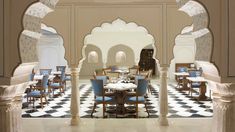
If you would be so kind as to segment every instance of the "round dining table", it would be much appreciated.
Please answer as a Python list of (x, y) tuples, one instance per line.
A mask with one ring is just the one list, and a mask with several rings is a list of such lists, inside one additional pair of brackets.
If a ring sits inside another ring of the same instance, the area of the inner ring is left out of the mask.
[(131, 91), (132, 91), (132, 90), (137, 88), (137, 85), (132, 83), (125, 83), (122, 81), (120, 81), (116, 83), (109, 83), (103, 87), (105, 88), (103, 89), (108, 89), (115, 92), (116, 96), (117, 108), (117, 114), (125, 115), (123, 114), (127, 113), (127, 111), (124, 106), (125, 102), (125, 98), (126, 98), (128, 92)]

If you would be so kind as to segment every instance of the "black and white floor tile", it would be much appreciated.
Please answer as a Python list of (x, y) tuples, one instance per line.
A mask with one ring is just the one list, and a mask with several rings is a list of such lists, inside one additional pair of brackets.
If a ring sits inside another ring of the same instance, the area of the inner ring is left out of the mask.
[[(190, 97), (187, 92), (180, 92), (175, 89), (173, 85), (168, 85), (168, 93), (169, 111), (168, 118), (184, 118), (191, 117), (189, 118), (208, 117), (212, 117), (213, 113), (212, 102), (210, 101), (198, 101), (195, 99)], [(57, 118), (70, 117), (70, 106), (71, 90), (69, 86), (65, 93), (61, 96), (56, 97), (47, 99), (49, 100), (49, 104), (42, 109), (40, 106), (39, 101), (35, 101), (35, 107), (33, 108), (32, 104), (28, 104), (25, 97), (23, 100), (22, 117), (25, 118), (36, 118), (40, 117), (51, 118)], [(80, 118), (91, 118), (90, 115), (93, 107), (93, 103), (94, 95), (90, 84), (81, 84), (80, 89)], [(149, 92), (147, 100), (147, 107), (150, 113), (150, 118), (157, 118), (159, 114), (158, 109), (159, 108), (158, 103), (158, 98), (159, 84), (152, 84), (153, 89), (154, 88), (152, 96)], [(94, 114), (93, 113), (94, 117), (98, 118), (102, 118), (102, 105), (98, 105)], [(139, 105), (139, 111), (138, 116), (143, 118), (147, 117), (147, 112), (146, 114), (144, 105)], [(132, 118), (135, 117), (132, 113), (124, 115), (118, 115), (118, 117)], [(116, 118), (115, 114), (110, 113), (106, 113), (107, 117)], [(108, 109), (111, 109), (115, 106), (108, 106)], [(133, 106), (125, 106), (128, 108), (133, 108)]]

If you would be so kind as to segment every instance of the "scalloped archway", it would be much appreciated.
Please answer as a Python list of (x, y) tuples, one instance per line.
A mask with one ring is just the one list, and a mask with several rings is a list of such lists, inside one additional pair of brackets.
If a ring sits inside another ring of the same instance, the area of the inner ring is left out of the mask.
[[(123, 20), (119, 18), (110, 23), (103, 23), (100, 27), (96, 27), (92, 30), (91, 34), (87, 35), (84, 40), (84, 46), (82, 51), (83, 53), (83, 58), (86, 58), (84, 51), (86, 46), (90, 44), (97, 46), (102, 52), (102, 56), (104, 65), (106, 68), (107, 59), (109, 50), (113, 47), (117, 46), (121, 44), (124, 46), (128, 47), (133, 51), (134, 55), (134, 61), (137, 66), (140, 59), (140, 54), (142, 49), (148, 45), (152, 45), (156, 50), (155, 44), (155, 41), (152, 35), (148, 33), (147, 29), (141, 26), (139, 26), (135, 23), (133, 22), (127, 23)], [(134, 38), (132, 37), (133, 33), (136, 37)], [(102, 35), (104, 35), (103, 38), (106, 38), (104, 39), (99, 39), (102, 38)], [(107, 35), (108, 37), (104, 36)]]
[[(200, 3), (194, 0), (176, 0), (177, 3), (179, 7), (179, 11), (182, 11), (189, 15), (193, 20), (193, 22), (191, 26), (186, 26), (176, 38), (180, 36), (181, 35), (189, 35), (193, 36), (195, 43), (196, 49), (194, 55), (195, 53), (195, 61), (198, 67), (202, 67), (206, 74), (204, 76), (208, 79), (219, 82), (220, 75), (219, 74), (218, 70), (215, 66), (215, 65), (211, 63), (212, 50), (213, 46), (213, 36), (209, 28), (209, 16), (207, 11), (205, 7)], [(174, 47), (174, 55), (176, 51), (175, 48), (177, 47)]]

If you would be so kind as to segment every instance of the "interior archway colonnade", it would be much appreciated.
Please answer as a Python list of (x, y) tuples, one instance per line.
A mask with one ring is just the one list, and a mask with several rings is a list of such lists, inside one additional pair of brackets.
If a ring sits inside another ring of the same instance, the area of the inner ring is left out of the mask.
[[(49, 13), (55, 10), (56, 5), (59, 0), (41, 0), (32, 5), (27, 9), (23, 18), (23, 23), (24, 29), (20, 37), (19, 42), (20, 48), (20, 52), (22, 64), (16, 69), (14, 74), (18, 74), (17, 73), (21, 67), (28, 63), (37, 62), (38, 60), (36, 52), (36, 48), (37, 40), (40, 38), (41, 24), (42, 19)], [(179, 10), (184, 12), (189, 15), (192, 19), (192, 25), (188, 29), (181, 32), (181, 34), (192, 34), (195, 36), (196, 48), (196, 52), (195, 59), (199, 65), (203, 66), (206, 62), (215, 69), (215, 73), (219, 76), (218, 72), (214, 65), (210, 64), (212, 51), (212, 34), (208, 28), (208, 24), (209, 20), (208, 15), (206, 10), (200, 3), (193, 0), (176, 0)], [(174, 45), (169, 45), (167, 41), (167, 35), (165, 30), (168, 28), (166, 24), (162, 23), (161, 31), (163, 32), (162, 36), (159, 38), (154, 34), (152, 39), (154, 38), (160, 42), (158, 43), (151, 42), (157, 50), (154, 51), (159, 51), (154, 56), (155, 59), (159, 60), (160, 66), (160, 75), (159, 112), (160, 112), (159, 121), (161, 125), (168, 125), (167, 115), (168, 113), (167, 88), (167, 74), (170, 63), (173, 56), (173, 49)], [(80, 100), (79, 93), (78, 80), (79, 70), (78, 70), (82, 63), (85, 58), (84, 50), (85, 51), (86, 44), (90, 44), (85, 39), (84, 43), (78, 46), (74, 46), (77, 42), (74, 41), (70, 42), (72, 46), (77, 48), (78, 51), (73, 51), (72, 56), (68, 63), (71, 70), (72, 85), (71, 102), (71, 125), (78, 125), (79, 121), (79, 98)], [(167, 16), (166, 4), (161, 5), (163, 22), (168, 18), (163, 16)], [(79, 34), (70, 34), (73, 39)], [(210, 78), (214, 81), (217, 78)], [(151, 26), (147, 28), (151, 31)], [(215, 116), (214, 120), (219, 120)], [(17, 122), (19, 126), (20, 126), (20, 122)], [(139, 59), (135, 57), (136, 61)], [(79, 54), (73, 54), (75, 53), (81, 53)], [(25, 86), (27, 84), (21, 84)], [(203, 52), (206, 50), (208, 52)], [(74, 24), (73, 22), (70, 23)], [(150, 43), (146, 44), (149, 45)]]

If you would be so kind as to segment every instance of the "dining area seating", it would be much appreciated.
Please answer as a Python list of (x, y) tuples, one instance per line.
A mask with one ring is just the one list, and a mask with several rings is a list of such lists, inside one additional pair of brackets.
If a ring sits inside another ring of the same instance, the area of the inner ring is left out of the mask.
[[(178, 67), (176, 72), (174, 73), (176, 77), (177, 85), (176, 84), (176, 89), (180, 91), (188, 91), (188, 95), (191, 95), (189, 96), (195, 98), (199, 101), (203, 101), (208, 99), (209, 98), (205, 95), (207, 91), (206, 86), (207, 81), (206, 80), (203, 76), (203, 72), (201, 67), (197, 68), (192, 68), (194, 69), (183, 66), (184, 67)], [(193, 96), (193, 93), (198, 94), (198, 96)]]
[[(138, 111), (139, 113), (138, 105), (140, 104), (144, 104), (148, 115), (149, 117), (149, 113), (148, 110), (146, 106), (146, 96), (148, 89), (148, 85), (149, 81), (147, 76), (142, 75), (138, 74), (135, 75), (134, 79), (131, 79), (130, 76), (126, 75), (121, 75), (117, 72), (108, 71), (107, 70), (105, 75), (94, 75), (94, 79), (90, 79), (92, 87), (92, 89), (94, 93), (94, 105), (91, 113), (91, 117), (93, 117), (93, 114), (97, 106), (98, 105), (102, 105), (103, 109), (103, 117), (106, 117), (104, 113), (112, 111), (114, 112), (116, 117), (123, 116), (125, 117), (125, 114), (130, 112), (135, 113), (135, 117), (139, 118), (138, 117)], [(109, 105), (114, 106), (112, 110), (107, 110), (107, 105)], [(130, 109), (125, 106), (131, 106), (135, 108), (136, 109)]]
[[(40, 99), (40, 103), (42, 110), (43, 108), (45, 106), (43, 105), (48, 103), (47, 99), (50, 98), (54, 98), (55, 96), (55, 92), (56, 90), (56, 95), (61, 95), (65, 92), (66, 88), (66, 81), (71, 80), (69, 79), (66, 80), (66, 74), (69, 75), (69, 73), (66, 73), (66, 66), (56, 66), (56, 71), (54, 71), (51, 69), (40, 69), (36, 71), (34, 69), (33, 71), (30, 75), (29, 77), (29, 81), (31, 82), (29, 86), (26, 90), (26, 95), (27, 101), (29, 104), (33, 103), (33, 108), (34, 106), (34, 104), (37, 99)], [(43, 101), (44, 99), (44, 103)]]

